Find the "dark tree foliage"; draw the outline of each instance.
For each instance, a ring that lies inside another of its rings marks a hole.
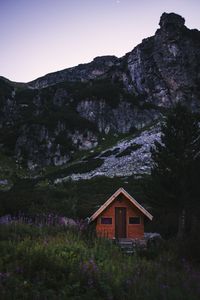
[[[200,131],[197,116],[191,112],[185,107],[178,104],[169,112],[161,128],[161,143],[157,142],[152,150],[153,166],[150,186],[151,198],[154,205],[160,211],[167,213],[173,212],[177,216],[178,234],[181,238],[185,232],[187,221],[191,224],[191,221],[197,213],[199,205],[200,185]]]

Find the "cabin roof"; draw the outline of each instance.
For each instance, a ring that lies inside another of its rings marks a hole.
[[[127,192],[122,188],[120,188],[102,205],[90,218],[90,222],[94,221],[106,208],[114,201],[119,194],[122,194],[136,207],[149,219],[152,220],[153,218],[153,216],[142,206]]]

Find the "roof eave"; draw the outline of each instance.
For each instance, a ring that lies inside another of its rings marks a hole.
[[[112,202],[121,192],[128,198],[130,202],[138,208],[146,217],[152,221],[153,217],[147,210],[143,207],[127,192],[122,188],[120,188],[101,206],[89,219],[89,223],[93,222]]]

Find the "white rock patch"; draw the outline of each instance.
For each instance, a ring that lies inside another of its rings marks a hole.
[[[151,169],[152,162],[150,149],[154,146],[154,141],[160,141],[161,134],[159,125],[152,127],[148,130],[143,131],[140,136],[135,137],[131,139],[124,139],[123,141],[119,142],[113,147],[108,149],[97,156],[97,158],[100,157],[104,159],[104,163],[98,168],[87,173],[79,174],[73,174],[64,178],[54,180],[56,184],[70,179],[75,181],[77,180],[90,179],[97,176],[106,176],[111,178],[115,177],[123,177],[127,176],[136,175],[149,174]],[[131,153],[120,157],[115,157],[121,153],[128,148],[134,145],[140,145],[141,147],[135,150],[132,150]],[[110,156],[106,157],[102,156],[109,150],[112,152],[116,150],[115,154],[111,154]]]

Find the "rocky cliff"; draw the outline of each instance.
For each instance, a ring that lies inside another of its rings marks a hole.
[[[159,106],[168,107],[179,100],[194,109],[199,109],[200,101],[199,102],[200,91],[199,87],[200,79],[200,32],[197,30],[190,30],[184,26],[185,21],[182,17],[172,13],[168,14],[164,13],[161,17],[159,25],[160,25],[160,29],[158,29],[153,37],[146,39],[129,54],[126,56],[128,69],[131,79],[132,87],[149,102]]]
[[[85,81],[104,78],[123,83],[123,88],[128,92],[140,96],[140,102],[142,100],[157,106],[168,107],[177,101],[181,101],[194,108],[200,108],[199,99],[200,93],[199,89],[200,77],[200,32],[196,29],[191,30],[186,27],[184,18],[174,13],[164,13],[161,17],[159,25],[161,26],[152,37],[145,39],[129,53],[119,59],[113,56],[99,57],[95,58],[91,63],[49,74],[30,83],[30,87],[39,88],[65,81]]]
[[[152,37],[145,39],[138,46],[121,58],[117,58],[113,56],[98,57],[88,64],[83,64],[76,67],[49,74],[25,84],[13,83],[2,77],[0,79],[0,150],[6,155],[14,157],[18,163],[26,165],[31,169],[35,169],[50,165],[63,165],[76,157],[78,151],[93,149],[110,135],[130,134],[145,127],[160,119],[163,113],[176,102],[180,101],[195,111],[200,111],[200,33],[197,29],[191,30],[184,25],[185,21],[180,15],[163,13],[160,20],[160,27]]]
[[[85,81],[92,80],[106,73],[112,66],[117,64],[119,62],[118,61],[117,57],[113,56],[105,56],[101,57],[97,57],[90,63],[85,64],[81,64],[75,67],[70,68],[60,71],[48,74],[33,81],[28,83],[28,86],[34,88],[42,88],[46,87],[50,85],[54,85],[60,82],[69,81]]]

